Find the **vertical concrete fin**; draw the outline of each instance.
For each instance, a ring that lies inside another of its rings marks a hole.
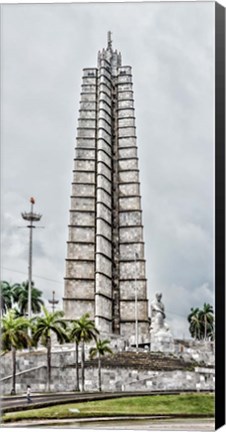
[[[71,202],[69,219],[65,281],[63,305],[66,319],[79,319],[84,313],[88,312],[93,320],[94,318],[95,286],[95,209],[96,187],[96,132],[97,110],[97,68],[86,68],[83,72],[77,133],[73,171]]]

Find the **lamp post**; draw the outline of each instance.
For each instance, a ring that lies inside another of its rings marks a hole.
[[[33,230],[35,227],[34,222],[39,222],[42,216],[42,215],[33,212],[33,207],[35,203],[35,199],[31,196],[30,201],[31,205],[30,212],[25,212],[21,213],[22,218],[27,221],[29,221],[29,225],[27,225],[27,228],[29,228],[29,250],[28,271],[28,318],[31,319],[31,299],[32,279],[32,254],[33,234]]]
[[[138,310],[137,287],[137,262],[138,254],[136,253],[134,254],[135,268],[135,285],[134,289],[135,293],[135,337],[136,351],[138,354]]]
[[[59,303],[59,300],[56,300],[55,297],[55,291],[52,291],[52,299],[48,300],[48,301],[52,306],[52,310],[53,314],[55,310],[55,305]]]

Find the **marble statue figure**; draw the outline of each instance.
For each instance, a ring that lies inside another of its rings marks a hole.
[[[151,331],[156,332],[160,330],[163,330],[168,331],[169,329],[168,325],[164,322],[165,318],[166,318],[164,305],[161,300],[162,296],[162,293],[156,293],[156,297],[151,303]]]

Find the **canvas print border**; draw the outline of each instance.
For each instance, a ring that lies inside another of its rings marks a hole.
[[[216,330],[216,339],[215,343],[216,355],[215,409],[215,413],[216,429],[225,424],[225,8],[216,2],[215,9],[215,104],[215,117],[216,121],[215,126],[215,146],[216,150],[215,159],[216,172],[215,176],[215,194],[216,198],[215,205],[215,253],[216,257],[215,268],[215,290]]]
[[[225,8],[215,2],[215,99],[215,160],[212,162],[215,163],[215,206],[214,210],[215,216],[215,297],[216,340],[215,345],[216,364],[215,393],[215,425],[217,429],[225,423],[225,409],[221,409],[225,406]],[[108,48],[111,49],[111,36],[108,36]],[[129,75],[129,70],[121,70],[122,74]],[[137,256],[135,255],[133,264],[137,267]],[[88,74],[84,79],[89,79]],[[136,349],[137,340],[134,345]],[[28,400],[30,398],[28,389]],[[161,299],[157,299],[161,304]],[[52,301],[54,303],[54,295]],[[36,202],[31,202],[32,205]],[[107,323],[103,321],[104,325]]]

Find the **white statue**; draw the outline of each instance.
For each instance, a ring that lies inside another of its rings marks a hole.
[[[165,313],[164,309],[164,305],[161,301],[162,295],[161,293],[157,293],[155,294],[156,298],[151,303],[151,332],[157,332],[161,330],[168,331],[169,331],[169,327],[168,326],[164,321],[166,316]]]
[[[166,318],[164,305],[161,300],[163,295],[160,293],[156,293],[155,296],[156,297],[151,303],[151,324],[150,328],[151,344],[151,351],[174,352],[175,350],[175,346],[173,337],[169,327],[165,322],[165,318]]]

